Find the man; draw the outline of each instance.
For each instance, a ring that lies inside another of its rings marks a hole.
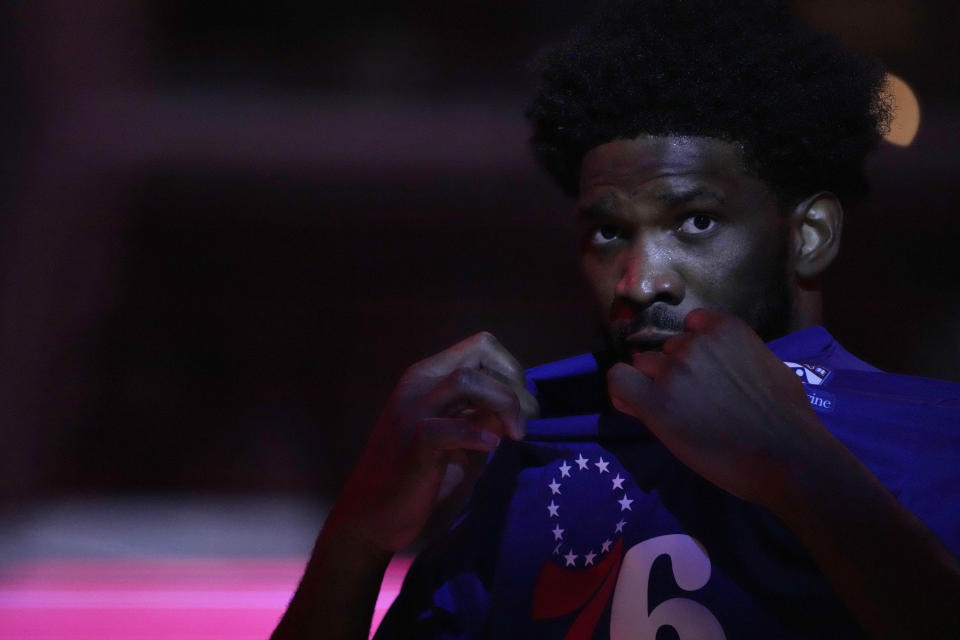
[[[488,334],[477,335],[409,368],[396,388],[350,481],[321,532],[311,562],[275,637],[365,637],[383,570],[392,556],[473,496],[452,527],[419,557],[382,629],[381,637],[731,638],[750,637],[960,637],[960,570],[953,554],[960,550],[960,510],[949,506],[959,487],[960,391],[956,385],[884,374],[848,354],[820,327],[819,280],[838,252],[843,206],[864,195],[863,164],[887,118],[880,69],[796,23],[780,3],[758,0],[650,0],[614,6],[544,59],[538,93],[530,110],[535,154],[561,187],[577,200],[582,265],[606,322],[610,353],[582,356],[524,372],[507,350]]]

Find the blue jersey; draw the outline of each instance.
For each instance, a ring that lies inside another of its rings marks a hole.
[[[854,620],[792,533],[766,510],[740,500],[705,481],[676,460],[638,421],[612,410],[607,397],[602,367],[590,354],[530,369],[527,383],[541,404],[541,419],[527,422],[528,434],[524,442],[503,441],[482,476],[464,513],[445,535],[421,553],[409,571],[400,594],[380,628],[376,638],[555,638],[559,639],[708,640],[723,638],[849,638],[863,635]],[[799,376],[821,421],[914,513],[952,550],[960,553],[960,384],[884,373],[850,355],[818,326],[775,340],[767,346]]]

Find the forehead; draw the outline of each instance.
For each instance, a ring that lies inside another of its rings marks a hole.
[[[726,198],[746,197],[768,192],[765,185],[748,171],[739,145],[714,138],[687,136],[655,136],[643,135],[633,139],[616,140],[593,147],[583,158],[580,174],[580,199],[591,199],[612,190],[625,190],[627,196],[636,196],[638,192],[663,190],[683,186],[706,186]]]

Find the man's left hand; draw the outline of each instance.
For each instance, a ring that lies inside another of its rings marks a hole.
[[[749,326],[735,315],[699,308],[686,315],[683,332],[665,341],[662,352],[641,352],[634,354],[632,366],[620,362],[608,372],[608,388],[614,407],[641,420],[679,460],[707,480],[738,497],[771,508],[779,506],[791,477],[799,466],[808,469],[827,464],[842,446],[820,423],[797,376],[776,357]]]

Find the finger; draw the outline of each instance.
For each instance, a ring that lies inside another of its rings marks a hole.
[[[539,405],[537,399],[527,390],[525,386],[520,386],[510,385],[518,400],[520,406],[521,418],[526,419],[535,419],[539,417]]]
[[[697,332],[705,331],[723,320],[730,315],[714,309],[698,308],[688,312],[684,319],[684,331]]]
[[[408,370],[415,374],[432,377],[442,377],[461,367],[479,368],[514,389],[521,406],[522,416],[535,419],[539,414],[539,406],[534,396],[527,390],[524,371],[519,362],[499,342],[490,332],[480,332],[427,359],[416,364]]]
[[[474,364],[473,357],[481,370],[500,380],[514,389],[521,406],[521,414],[527,418],[536,418],[539,414],[539,408],[536,398],[526,389],[526,380],[523,368],[513,355],[489,332],[480,332],[467,341],[466,348],[469,350],[465,364]]]
[[[453,416],[454,417],[463,418],[467,419],[473,428],[488,431],[495,434],[500,434],[503,429],[502,423],[500,417],[492,412],[484,409],[468,409]]]
[[[697,334],[689,330],[686,330],[674,336],[665,341],[662,346],[662,353],[668,356],[680,354],[686,351]]]
[[[438,496],[441,500],[452,499],[459,501],[458,492],[473,485],[485,467],[490,452],[462,449],[449,451],[445,455],[446,467],[440,486]]]
[[[667,363],[667,357],[664,353],[656,351],[648,351],[644,352],[638,352],[633,355],[632,360],[633,367],[651,379],[657,379],[662,373]]]
[[[458,450],[489,452],[496,448],[500,441],[499,437],[490,431],[476,428],[465,418],[424,418],[418,425],[414,444],[424,452],[429,454],[443,453]]]
[[[649,407],[653,388],[653,382],[648,376],[631,366],[624,363],[616,363],[607,373],[608,392],[613,405],[617,410],[642,420]]]
[[[467,366],[478,367],[483,364],[489,368],[498,371],[508,379],[523,380],[523,370],[514,357],[505,350],[491,333],[485,331],[476,334],[416,364],[412,368],[425,375],[434,377],[446,374],[459,367]]]
[[[482,364],[479,370],[500,381],[510,387],[516,395],[520,405],[522,417],[529,419],[536,419],[539,415],[539,404],[535,397],[526,389],[525,378],[521,381],[506,376],[497,370],[492,369]]]
[[[481,332],[473,337],[470,343],[471,353],[478,358],[477,363],[482,367],[498,373],[511,382],[523,386],[525,382],[524,370],[514,356],[498,341],[494,335],[488,332]]]
[[[462,367],[453,371],[424,398],[420,407],[423,416],[441,416],[466,409],[490,412],[497,417],[499,425],[495,433],[520,440],[524,435],[525,429],[521,415],[521,408],[517,394],[512,388],[481,371],[468,367]]]
[[[437,503],[423,532],[428,536],[433,532],[443,529],[460,511],[468,498],[484,468],[489,454],[485,452],[461,450],[446,454],[446,467],[437,492]]]

